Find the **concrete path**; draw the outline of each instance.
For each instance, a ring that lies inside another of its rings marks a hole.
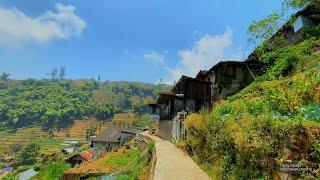
[[[191,158],[179,149],[173,144],[168,141],[162,139],[155,136],[149,135],[146,131],[141,134],[152,138],[155,142],[157,161],[155,167],[154,180],[208,180],[210,179],[200,168]]]

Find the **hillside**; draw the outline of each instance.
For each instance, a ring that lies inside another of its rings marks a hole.
[[[100,82],[93,80],[37,80],[33,79],[21,80],[10,80],[3,74],[0,83],[0,121],[1,127],[6,128],[6,127],[15,128],[36,124],[40,124],[47,129],[55,127],[56,128],[64,127],[78,119],[94,118],[100,120],[106,120],[112,118],[114,114],[123,112],[132,111],[140,115],[144,114],[146,110],[145,102],[149,99],[154,99],[159,91],[164,91],[169,87],[165,85],[156,85],[134,82]]]
[[[203,111],[198,114],[193,114],[188,117],[185,123],[187,131],[187,144],[191,154],[213,178],[238,179],[276,179],[287,174],[284,174],[278,170],[290,163],[296,164],[307,170],[302,173],[296,172],[301,178],[312,179],[320,176],[318,163],[320,162],[320,50],[320,41],[316,38],[312,38],[295,45],[276,48],[266,53],[262,53],[258,60],[266,64],[267,69],[265,74],[259,77],[242,91],[230,97],[225,101],[219,103],[210,113]]]

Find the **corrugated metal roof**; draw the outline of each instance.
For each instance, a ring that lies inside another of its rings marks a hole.
[[[91,159],[93,156],[93,149],[91,149],[85,152],[80,152],[79,154],[83,159],[87,161]]]
[[[137,134],[141,132],[141,131],[136,128],[122,128],[122,130],[120,131],[134,134]]]
[[[120,141],[121,129],[122,128],[112,127],[108,127],[102,131],[93,141],[94,142],[118,142]]]
[[[136,134],[140,133],[141,131],[136,128],[124,128],[112,127],[108,127],[102,131],[93,141],[94,142],[120,142],[120,140],[121,132],[125,132],[129,133]]]

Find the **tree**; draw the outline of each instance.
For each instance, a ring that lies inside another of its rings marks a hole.
[[[30,144],[26,144],[23,148],[20,155],[22,159],[24,162],[28,161],[33,160],[39,155],[40,151],[40,145],[36,143],[28,143]]]
[[[317,2],[320,2],[316,0],[283,0],[282,7],[285,9],[283,10],[294,9],[298,9],[302,8],[307,5],[312,3],[317,4]]]
[[[139,127],[147,127],[145,126],[149,125],[150,121],[150,115],[146,114],[143,115],[138,117],[137,117],[134,122],[134,126]]]
[[[58,72],[57,68],[53,68],[50,74],[51,78],[52,81],[53,79],[53,82],[56,78]]]
[[[97,131],[97,126],[95,125],[91,125],[89,129],[87,129],[86,134],[86,138],[85,136],[86,140],[90,140],[90,137],[94,135],[95,135],[96,129]]]
[[[100,82],[96,81],[95,79],[91,78],[92,83],[92,87],[93,89],[91,90],[98,90],[100,87]]]
[[[274,13],[259,21],[255,21],[249,26],[247,32],[248,30],[249,36],[248,41],[251,43],[256,44],[256,41],[262,39],[262,40],[267,39],[268,39],[274,34],[277,29],[279,29],[279,23],[278,23],[281,16],[279,13]]]
[[[50,138],[54,137],[54,133],[53,129],[51,129],[48,131],[49,137]]]
[[[1,80],[6,81],[8,81],[8,78],[10,75],[6,73],[2,73],[1,78]]]
[[[135,113],[141,116],[142,115],[146,113],[147,111],[147,106],[143,100],[139,100],[133,103],[133,109]]]
[[[59,76],[61,81],[62,79],[63,81],[63,79],[65,76],[66,72],[66,68],[65,67],[61,67]]]
[[[22,150],[23,145],[21,144],[13,144],[9,145],[9,148],[10,152],[13,152],[15,158],[16,158],[16,154],[20,151]]]
[[[247,31],[249,36],[248,41],[255,44],[257,41],[262,40],[262,41],[270,38],[280,27],[283,23],[283,21],[287,21],[289,20],[291,16],[290,12],[295,11],[304,7],[307,5],[311,5],[315,7],[316,8],[320,8],[320,0],[283,0],[281,10],[277,11],[269,15],[265,18],[261,20],[257,21],[255,21],[249,26]]]

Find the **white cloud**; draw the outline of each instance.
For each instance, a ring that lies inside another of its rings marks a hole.
[[[236,52],[230,55],[227,51],[229,50],[232,44],[232,38],[233,34],[232,29],[228,27],[224,33],[220,35],[213,36],[208,34],[203,35],[198,41],[196,41],[191,49],[180,50],[178,53],[180,59],[177,66],[175,68],[171,68],[167,67],[166,69],[170,76],[169,82],[173,82],[179,79],[182,74],[189,76],[195,76],[199,70],[208,69],[222,60],[227,60],[224,58],[238,58],[240,53]]]
[[[25,14],[19,10],[15,8],[8,9],[4,8],[0,8],[0,44],[8,46],[20,46],[23,42],[30,41],[34,41],[40,44],[44,43],[48,43],[54,39],[66,39],[72,36],[80,36],[86,26],[86,22],[75,14],[76,9],[74,6],[57,3],[55,6],[56,12],[48,11],[41,15],[37,17],[33,18]]]
[[[161,54],[155,51],[151,51],[149,52],[145,54],[144,53],[144,58],[148,61],[154,64],[155,65],[160,65],[164,64],[165,60],[164,55]]]

